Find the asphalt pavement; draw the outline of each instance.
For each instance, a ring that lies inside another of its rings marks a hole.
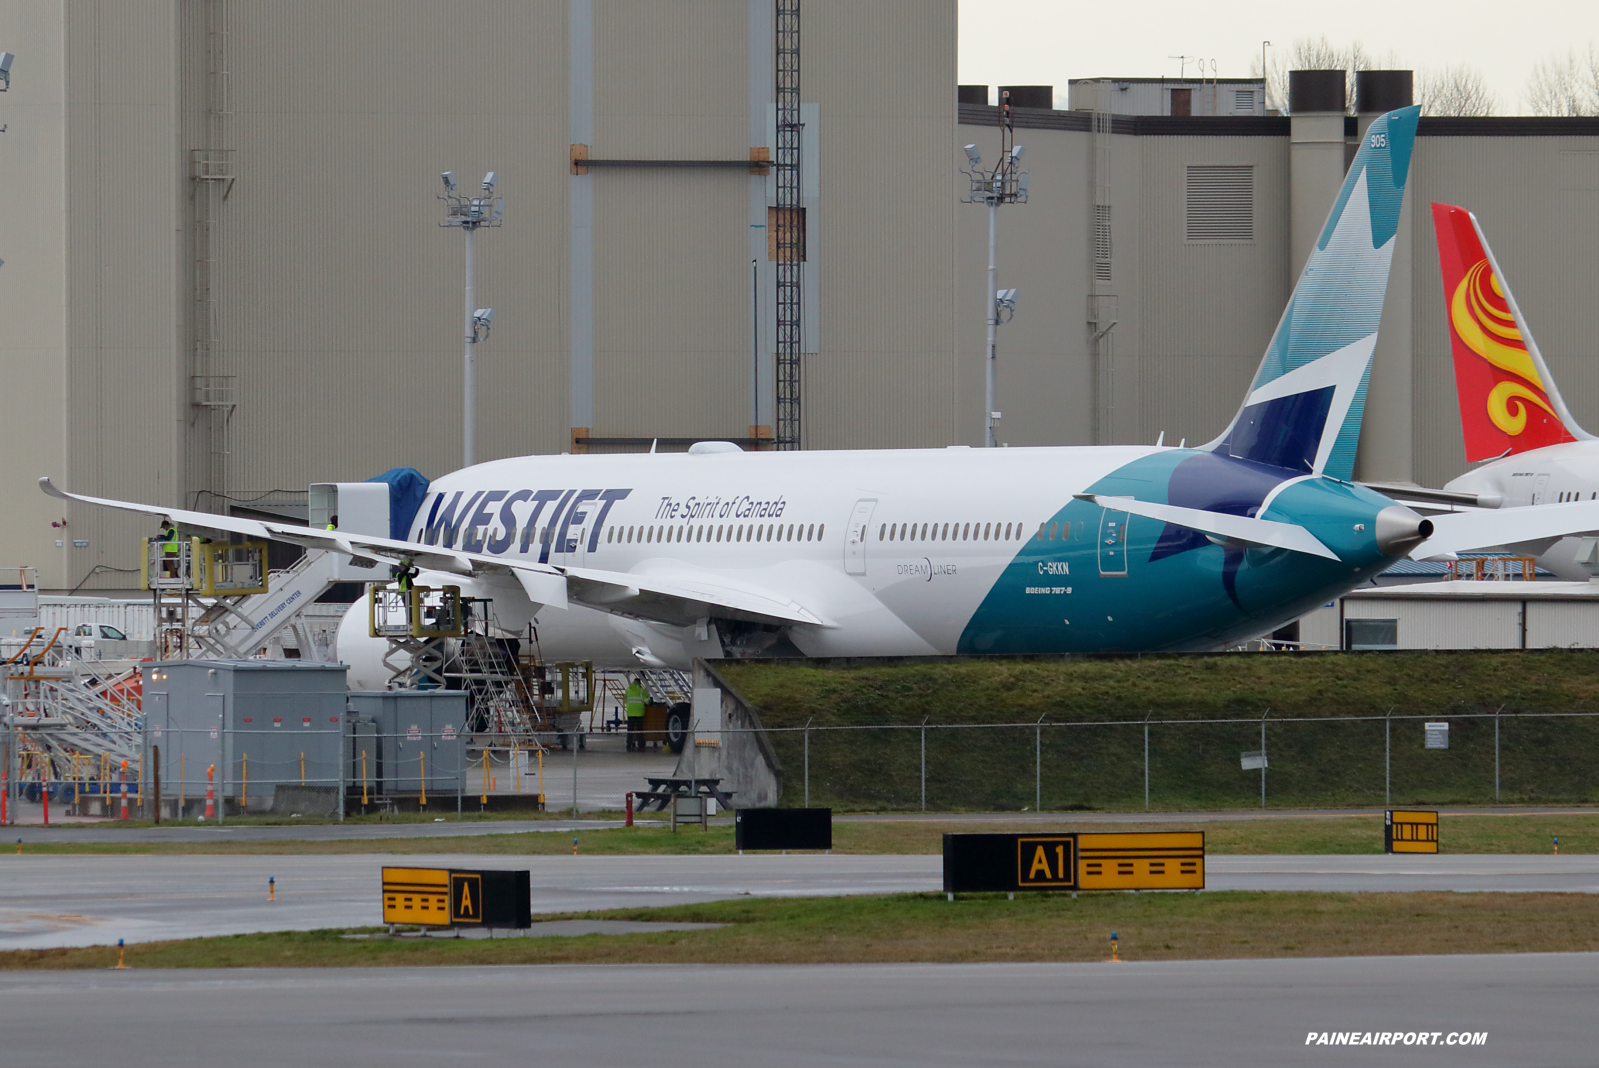
[[[748,966],[591,966],[0,973],[0,1018],[8,1063],[178,1068],[194,1066],[393,1068],[398,1065],[536,1064],[543,1068],[643,1064],[656,1068],[759,1068],[813,1064],[883,1068],[972,1065],[1233,1068],[1242,1065],[1371,1065],[1587,1068],[1593,1064],[1593,1006],[1599,1002],[1599,954],[1552,954],[1139,963]],[[1306,1045],[1339,1033],[1376,1041],[1398,1034],[1398,1045]]]
[[[530,870],[533,912],[552,913],[695,903],[749,896],[827,896],[941,891],[941,857],[920,855],[791,855],[607,856],[401,855],[365,854],[266,856],[0,855],[0,949],[103,944],[268,931],[378,925],[380,868],[387,865]],[[1466,855],[1212,856],[1207,859],[1207,890],[1476,891],[1549,891],[1599,893],[1599,855]],[[275,879],[276,901],[268,901],[268,877]]]

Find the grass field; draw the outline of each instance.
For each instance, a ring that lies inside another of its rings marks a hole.
[[[948,902],[940,895],[842,898],[758,899],[590,914],[591,918],[722,923],[720,929],[623,935],[465,940],[444,938],[345,940],[338,931],[251,935],[131,945],[126,960],[134,968],[643,963],[791,963],[1038,961],[1096,961],[1109,957],[1109,933],[1117,931],[1121,958],[1130,961],[1241,958],[1599,950],[1599,910],[1589,896],[1578,894],[1360,894],[1227,892],[1200,894],[1086,894],[1075,900],[1066,895],[973,895]],[[0,969],[107,968],[116,962],[114,947],[0,952]]]
[[[1381,815],[1354,814],[1187,823],[1161,820],[1123,824],[1088,823],[1064,814],[1058,821],[1033,822],[916,820],[838,821],[834,824],[835,852],[863,854],[938,854],[943,834],[1012,830],[1204,830],[1208,852],[1220,854],[1330,854],[1381,853],[1384,845]],[[322,841],[115,843],[24,843],[29,854],[255,855],[463,853],[493,855],[544,855],[570,853],[573,835],[556,832],[530,832],[445,838],[350,839]],[[1561,814],[1449,815],[1442,819],[1441,842],[1444,853],[1548,853],[1557,835],[1562,853],[1599,853],[1599,811]],[[578,832],[579,850],[586,855],[662,854],[724,854],[734,851],[733,828],[726,826],[672,832],[657,825]],[[0,865],[8,853],[0,847]]]
[[[1266,804],[1281,807],[1343,807],[1381,804],[1389,786],[1395,806],[1426,806],[1494,803],[1520,804],[1599,802],[1599,715],[1548,719],[1550,713],[1599,713],[1599,651],[1475,651],[1460,653],[1385,653],[966,659],[830,665],[776,660],[717,662],[716,671],[758,711],[782,766],[785,804],[799,804],[808,760],[810,802],[849,812],[920,808],[924,741],[927,807],[948,811],[1017,811],[1041,801],[1044,809],[1142,810],[1147,718],[1150,802],[1157,811],[1259,806],[1261,774],[1240,769],[1240,752],[1266,747],[1271,763],[1266,775]],[[1450,721],[1449,749],[1424,749],[1422,719]]]

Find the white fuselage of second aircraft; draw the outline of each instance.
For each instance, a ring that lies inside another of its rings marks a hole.
[[[1448,482],[1444,488],[1451,492],[1500,495],[1505,507],[1557,504],[1565,502],[1599,500],[1599,441],[1585,440],[1552,445],[1490,461]],[[1524,547],[1546,569],[1566,580],[1587,581],[1593,574],[1580,561],[1594,549],[1592,538],[1571,537]]]

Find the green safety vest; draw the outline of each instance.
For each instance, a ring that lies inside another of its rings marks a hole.
[[[161,540],[162,548],[165,553],[176,554],[179,550],[180,542],[177,537],[175,527],[169,527],[162,531]]]
[[[625,702],[626,714],[628,718],[642,718],[645,714],[646,697],[642,686],[635,682],[629,686],[625,696]]]

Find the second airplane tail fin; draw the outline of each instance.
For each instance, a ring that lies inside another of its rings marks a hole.
[[[1474,462],[1590,437],[1576,422],[1565,405],[1474,215],[1460,206],[1432,203],[1467,460]]]

